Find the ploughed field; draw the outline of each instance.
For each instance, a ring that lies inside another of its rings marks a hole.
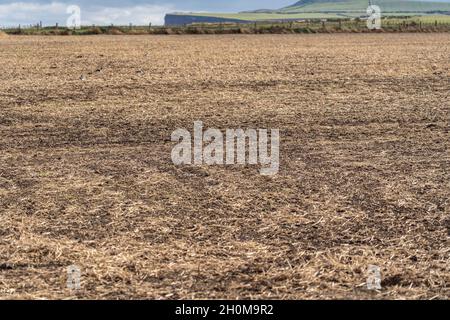
[[[327,34],[319,35],[10,37],[0,39],[0,298],[161,298],[165,299],[240,298],[310,299],[315,298],[358,298],[369,299],[401,298],[450,299],[450,221],[449,217],[450,171],[450,37],[446,34]],[[280,172],[274,177],[259,175],[260,166],[176,166],[171,162],[172,132],[180,127],[191,131],[196,120],[203,121],[205,129],[280,129]],[[382,290],[368,292],[366,282],[369,264],[381,267]],[[75,292],[65,288],[69,264],[81,267],[81,289]]]

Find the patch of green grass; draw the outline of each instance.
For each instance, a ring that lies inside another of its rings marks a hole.
[[[426,16],[414,17],[413,19],[417,20],[415,21],[420,21],[426,23],[433,23],[436,21],[439,23],[443,23],[450,24],[450,15],[428,15]]]
[[[286,14],[278,13],[197,13],[193,14],[188,14],[194,16],[207,17],[211,17],[229,19],[234,19],[246,21],[265,21],[272,20],[295,19],[310,19],[333,18],[339,18],[339,15],[335,14],[319,13],[304,13],[294,14],[284,13]]]

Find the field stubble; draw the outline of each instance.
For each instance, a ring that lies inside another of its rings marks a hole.
[[[333,35],[179,36],[8,37],[0,41],[0,162],[0,295],[4,298],[296,298],[360,298],[364,299],[407,298],[449,299],[449,249],[449,138],[450,38],[444,34],[337,34]],[[180,127],[191,130],[195,119],[212,128],[279,128],[281,132],[281,171],[273,178],[260,176],[258,166],[175,167],[170,161],[172,131]],[[382,267],[383,288],[379,293],[365,290],[366,268],[372,264]],[[76,293],[65,288],[67,265],[78,264],[82,270],[82,289]]]

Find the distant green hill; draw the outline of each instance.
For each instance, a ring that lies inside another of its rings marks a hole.
[[[275,10],[262,9],[258,10],[232,14],[228,13],[176,13],[166,15],[166,25],[180,25],[196,23],[240,22],[271,21],[284,21],[304,19],[310,19],[362,17],[366,15],[366,10],[369,4],[369,0],[301,0],[290,6]],[[450,3],[422,1],[402,0],[373,0],[371,3],[380,7],[384,16],[418,16],[434,14],[446,14],[450,15]]]
[[[365,10],[368,6],[369,0],[301,0],[294,4],[276,11],[279,12],[293,12],[297,13],[302,12],[320,12],[341,11],[348,12]],[[406,0],[372,0],[372,4],[377,5],[381,8],[382,12],[392,13],[395,12],[418,12],[423,13],[441,11],[450,11],[450,3]]]

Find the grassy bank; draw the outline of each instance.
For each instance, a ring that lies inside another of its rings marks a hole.
[[[22,28],[12,28],[3,30],[6,34],[17,35],[129,35],[158,34],[164,35],[179,34],[236,34],[240,33],[249,34],[273,34],[296,33],[322,33],[345,32],[374,32],[367,28],[366,21],[358,19],[329,19],[327,20],[315,20],[284,22],[266,22],[264,21],[252,23],[212,23],[194,24],[183,26],[168,26],[164,27],[154,26],[85,26],[79,29],[73,30],[60,27],[50,27],[40,28],[36,27]],[[429,16],[425,17],[396,17],[383,19],[382,24],[382,29],[377,32],[450,32],[450,19],[446,19],[441,16]]]

